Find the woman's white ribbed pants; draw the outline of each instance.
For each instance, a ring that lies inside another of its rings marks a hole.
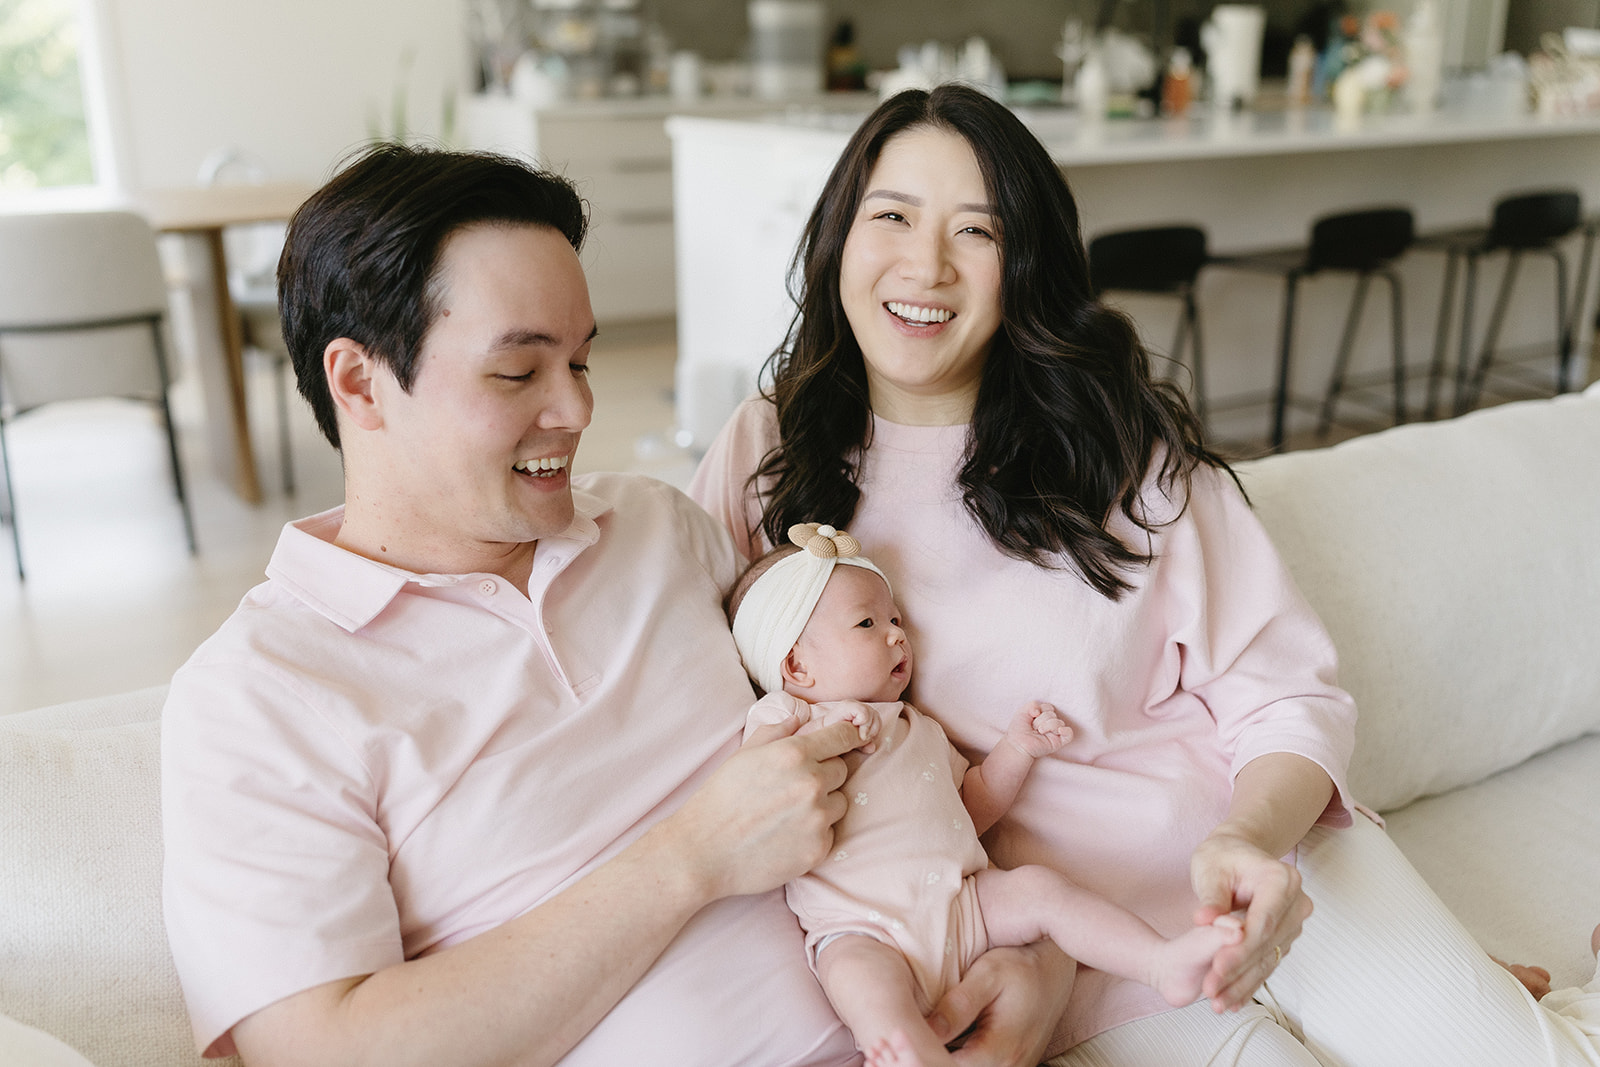
[[[1378,826],[1358,815],[1351,830],[1313,829],[1299,849],[1298,864],[1316,911],[1256,1002],[1237,1013],[1217,1015],[1204,1003],[1120,1026],[1083,1043],[1050,1062],[1050,1067],[1549,1067],[1600,1067],[1600,972],[1584,987],[1554,992],[1537,1003],[1507,971],[1493,963]]]

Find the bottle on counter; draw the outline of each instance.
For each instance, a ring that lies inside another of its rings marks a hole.
[[[1104,60],[1098,47],[1092,45],[1085,54],[1077,70],[1074,81],[1074,94],[1079,115],[1087,120],[1096,121],[1106,119],[1109,101],[1109,81]]]
[[[1443,42],[1435,0],[1420,0],[1407,22],[1403,43],[1408,76],[1404,88],[1405,99],[1412,110],[1421,112],[1432,111],[1437,104],[1442,84]]]
[[[1174,48],[1162,81],[1161,96],[1161,114],[1168,116],[1180,116],[1186,113],[1194,95],[1193,90],[1194,75],[1192,57],[1187,48],[1180,46]]]
[[[1312,95],[1312,83],[1317,60],[1316,50],[1310,38],[1305,35],[1298,35],[1295,40],[1288,57],[1288,102],[1291,107],[1302,108],[1310,103]]]

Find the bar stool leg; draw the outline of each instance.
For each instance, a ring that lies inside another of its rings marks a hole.
[[[1291,269],[1285,276],[1285,295],[1278,374],[1276,383],[1270,445],[1274,453],[1283,451],[1285,440],[1285,426],[1289,395],[1289,377],[1292,347],[1295,302],[1297,285],[1301,271]]]
[[[1354,336],[1360,320],[1371,276],[1368,271],[1360,271],[1357,278],[1352,300],[1343,329],[1332,375],[1319,414],[1319,419],[1316,431],[1318,438],[1326,436],[1332,424],[1338,399],[1342,391],[1350,352],[1353,346]]]
[[[1427,421],[1436,418],[1438,409],[1438,394],[1444,378],[1448,336],[1454,299],[1454,287],[1459,252],[1451,247],[1446,252],[1444,280],[1436,326],[1436,332],[1432,357],[1430,363],[1424,414]]]
[[[1522,252],[1518,248],[1510,251],[1502,281],[1486,331],[1485,340],[1472,375],[1470,401],[1474,408],[1478,403],[1503,323],[1504,316],[1520,265]]]
[[[1557,394],[1567,392],[1568,367],[1571,350],[1571,342],[1566,305],[1567,282],[1567,269],[1565,257],[1558,248],[1551,247],[1548,251],[1555,263],[1556,275],[1557,340],[1558,349],[1557,358],[1556,390]]]
[[[1208,424],[1203,348],[1200,326],[1193,285],[1185,285],[1183,291],[1183,317],[1188,323],[1188,330],[1191,340],[1195,403],[1196,412],[1203,426]]]
[[[1392,270],[1381,271],[1391,287],[1391,310],[1393,342],[1392,352],[1394,383],[1395,426],[1403,424],[1407,417],[1406,384],[1406,365],[1404,349],[1403,311],[1401,282],[1397,273]]]
[[[1472,342],[1471,337],[1475,307],[1478,255],[1469,251],[1465,256],[1466,262],[1463,296],[1463,309],[1462,313],[1453,407],[1453,414],[1459,416],[1467,410],[1467,382],[1470,375]]]

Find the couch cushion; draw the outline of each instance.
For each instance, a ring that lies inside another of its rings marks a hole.
[[[1556,989],[1588,982],[1595,972],[1595,960],[1589,949],[1590,935],[1600,916],[1600,806],[1594,802],[1594,783],[1600,780],[1600,736],[1590,736],[1563,746],[1477,784],[1411,804],[1386,816],[1391,836],[1433,888],[1488,952],[1510,960],[1543,965],[1551,971]]]
[[[161,843],[159,813],[158,721],[143,717],[152,691],[0,718],[0,919],[0,1012],[64,1040],[101,1067],[172,1067],[198,1063],[160,912]],[[28,723],[113,721],[120,724],[83,728],[48,728]]]
[[[94,1067],[91,1063],[68,1046],[36,1028],[26,1026],[4,1015],[0,1015],[0,1063],[8,1067]]]
[[[1600,726],[1600,495],[1600,389],[1587,394],[1506,405],[1445,422],[1400,427],[1325,449],[1282,455],[1240,466],[1245,487],[1301,589],[1325,621],[1340,652],[1340,679],[1359,705],[1358,740],[1349,779],[1355,797],[1382,811],[1471,782]]]

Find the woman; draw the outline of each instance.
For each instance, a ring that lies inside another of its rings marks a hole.
[[[1062,1065],[1543,1063],[1548,1020],[1508,973],[1492,965],[1368,818],[1355,815],[1343,778],[1355,735],[1352,701],[1334,682],[1334,649],[1177,391],[1153,379],[1131,323],[1093,301],[1072,195],[1043,148],[1005,108],[964,87],[902,93],[879,107],[848,143],[806,227],[799,254],[799,313],[775,361],[772,394],[745,403],[708,453],[690,491],[754,555],[795,521],[847,525],[893,578],[924,663],[912,696],[968,754],[992,749],[1021,699],[1049,700],[1069,719],[1077,738],[1038,766],[1015,807],[985,840],[1000,867],[1040,862],[1129,907],[1167,936],[1230,911],[1245,911],[1246,939],[1218,956],[1201,1002],[1173,1012],[1148,989],[1080,969],[1048,1051]],[[1555,1062],[1600,1062],[1579,1040]]]

